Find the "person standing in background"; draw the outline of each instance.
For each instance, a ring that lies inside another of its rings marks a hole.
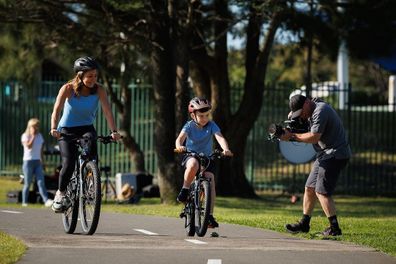
[[[22,206],[28,206],[29,189],[33,179],[33,175],[35,175],[38,188],[41,196],[43,200],[46,207],[50,207],[53,202],[48,196],[44,178],[42,153],[42,148],[44,141],[43,137],[39,131],[39,120],[36,118],[31,118],[28,122],[27,127],[25,131],[21,137],[21,142],[23,146],[24,150],[23,159],[23,166],[22,166],[24,177],[24,186],[22,192]]]

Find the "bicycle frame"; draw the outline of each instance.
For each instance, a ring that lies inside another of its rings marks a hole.
[[[100,172],[97,165],[97,160],[90,155],[90,141],[97,140],[105,144],[112,142],[112,138],[109,136],[99,136],[94,139],[80,138],[71,140],[77,145],[79,152],[74,171],[67,188],[67,199],[70,199],[71,203],[69,207],[64,209],[63,220],[64,228],[66,233],[73,233],[75,229],[78,216],[79,214],[82,229],[84,234],[91,235],[95,232],[99,221],[101,202],[101,187]]]
[[[211,184],[210,179],[205,177],[205,172],[215,157],[220,158],[221,156],[221,151],[215,150],[211,155],[207,156],[201,153],[200,154],[193,152],[184,152],[188,155],[197,159],[199,164],[199,168],[195,176],[195,178],[190,188],[187,202],[184,207],[180,217],[185,217],[185,226],[188,236],[194,236],[195,233],[201,237],[205,235],[208,227],[208,217],[210,212],[211,196]]]

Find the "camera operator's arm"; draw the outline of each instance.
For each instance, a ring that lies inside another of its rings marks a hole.
[[[285,129],[285,133],[282,135],[280,139],[286,141],[290,141],[290,140],[307,143],[315,144],[319,141],[322,134],[320,133],[314,133],[310,132],[304,133],[291,133],[290,131],[286,130]]]

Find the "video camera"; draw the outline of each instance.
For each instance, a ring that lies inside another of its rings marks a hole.
[[[300,118],[293,118],[295,119],[286,120],[278,124],[273,123],[269,125],[268,132],[268,140],[274,141],[275,140],[279,140],[279,139],[285,132],[285,130],[289,130],[292,133],[305,133],[309,131],[309,124],[307,120],[303,120]]]

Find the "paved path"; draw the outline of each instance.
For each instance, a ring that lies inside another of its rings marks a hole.
[[[242,263],[311,264],[340,264],[344,263],[353,264],[396,264],[396,258],[378,252],[370,248],[328,240],[305,240],[296,238],[292,236],[266,230],[220,223],[219,237],[215,238],[209,236],[210,232],[204,238],[192,237],[186,237],[183,226],[183,220],[175,218],[107,213],[102,213],[97,231],[93,236],[81,235],[81,229],[77,228],[76,234],[68,235],[64,233],[60,215],[55,214],[48,209],[38,209],[20,208],[14,209],[0,208],[0,230],[22,239],[28,247],[26,253],[18,263],[40,264],[45,263],[59,263],[66,264],[133,263],[144,264],[148,263],[185,264],[215,264]]]

